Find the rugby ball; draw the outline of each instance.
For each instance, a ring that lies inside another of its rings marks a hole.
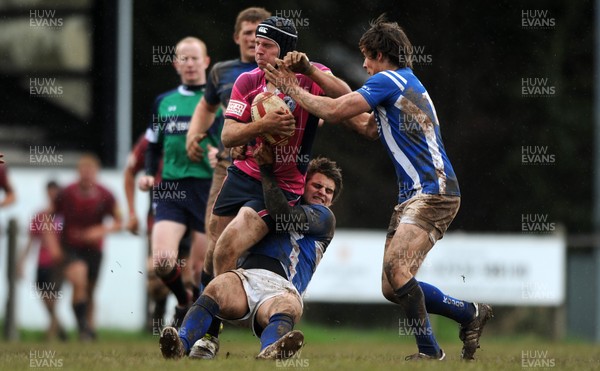
[[[283,99],[271,92],[262,92],[257,95],[252,102],[251,111],[252,121],[256,121],[263,117],[270,112],[279,110],[283,110],[287,113],[291,113],[290,109]],[[263,134],[262,136],[270,145],[275,146],[284,145],[288,143],[289,136],[279,135]]]

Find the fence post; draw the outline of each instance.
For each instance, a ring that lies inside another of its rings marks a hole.
[[[18,335],[16,325],[16,320],[15,316],[16,312],[16,262],[18,225],[15,218],[10,218],[8,226],[8,238],[7,261],[8,295],[6,303],[4,330],[4,338],[9,341],[17,340]]]
[[[556,307],[552,308],[553,314],[553,324],[554,322],[553,331],[553,341],[559,341],[564,340],[566,336],[567,321],[566,308],[566,296],[565,298],[565,302]]]

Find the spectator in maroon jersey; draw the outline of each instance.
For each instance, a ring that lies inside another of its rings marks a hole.
[[[95,339],[94,311],[94,291],[96,286],[102,255],[103,238],[109,233],[120,230],[122,222],[120,211],[113,195],[104,187],[97,183],[97,176],[100,166],[100,160],[93,154],[83,154],[80,159],[78,165],[79,179],[59,193],[56,204],[56,213],[64,216],[64,228],[62,236],[62,245],[65,256],[65,276],[73,287],[72,305],[78,325],[80,340],[86,340]],[[112,217],[112,223],[104,224],[104,219],[107,215]]]

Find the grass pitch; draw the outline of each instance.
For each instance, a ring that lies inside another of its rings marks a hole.
[[[71,370],[190,370],[194,369],[227,370],[275,370],[298,369],[327,370],[389,370],[402,368],[422,370],[512,370],[535,369],[570,370],[591,370],[600,369],[600,347],[594,344],[575,342],[553,342],[533,337],[499,338],[485,332],[481,342],[482,347],[477,353],[477,362],[462,362],[459,356],[462,343],[458,340],[456,326],[437,332],[439,341],[448,356],[443,362],[406,362],[403,358],[417,350],[412,337],[399,335],[395,330],[363,330],[320,327],[303,323],[297,327],[305,333],[305,346],[296,357],[285,361],[260,361],[253,359],[259,350],[259,341],[248,331],[227,327],[221,337],[221,347],[218,359],[211,361],[199,361],[184,359],[178,361],[164,360],[160,354],[157,336],[105,331],[100,333],[99,342],[82,344],[74,340],[76,335],[72,333],[70,343],[42,342],[40,333],[23,333],[21,342],[1,343],[0,370],[29,370],[33,368]]]

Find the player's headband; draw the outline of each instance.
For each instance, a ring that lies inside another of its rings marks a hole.
[[[292,21],[281,17],[273,16],[266,19],[259,24],[256,30],[256,37],[262,37],[270,40],[276,43],[279,47],[279,58],[283,58],[289,51],[295,50],[297,41],[297,31]]]

